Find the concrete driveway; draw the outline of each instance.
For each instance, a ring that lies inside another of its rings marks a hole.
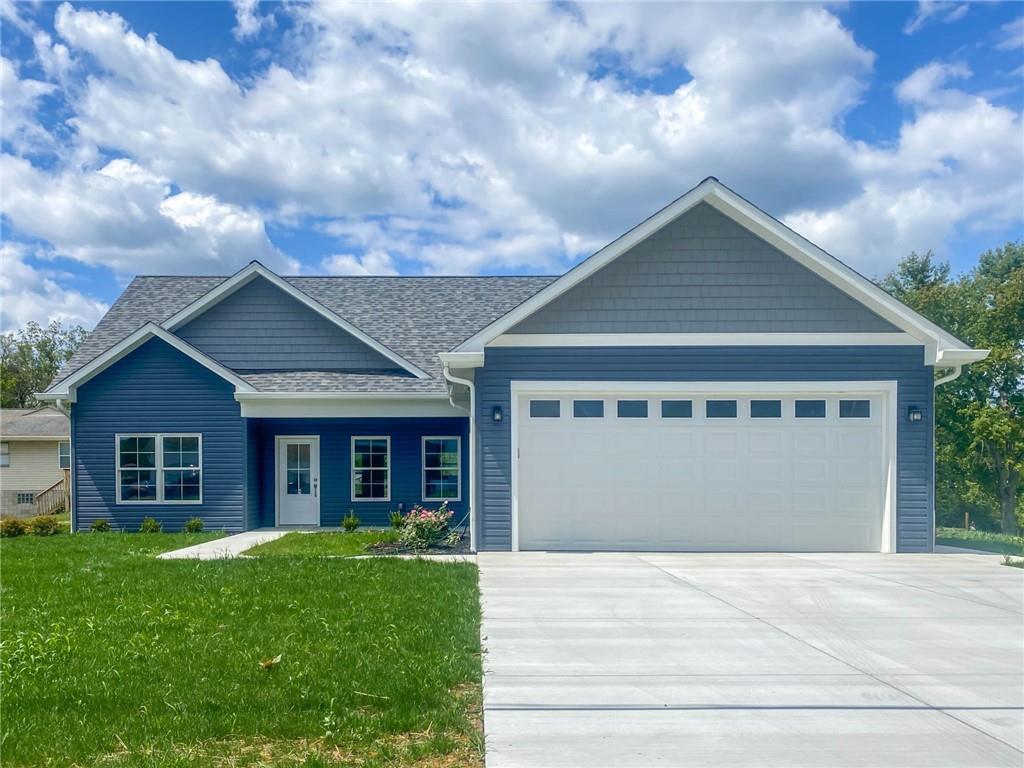
[[[488,768],[515,766],[687,766],[884,767],[1022,766],[1024,753],[1024,571],[999,565],[999,557],[980,555],[587,554],[495,553],[479,555],[485,649],[484,713]]]

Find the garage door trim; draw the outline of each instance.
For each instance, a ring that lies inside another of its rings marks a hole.
[[[536,395],[549,394],[560,397],[623,393],[642,393],[647,397],[674,395],[700,396],[726,394],[742,397],[773,394],[786,395],[881,395],[883,404],[882,425],[883,462],[886,474],[884,485],[885,491],[881,538],[883,552],[896,552],[896,535],[895,512],[897,466],[897,382],[893,380],[869,381],[668,382],[648,381],[548,381],[514,380],[510,382],[511,462],[512,514],[511,525],[512,551],[519,551],[519,400],[523,394]]]

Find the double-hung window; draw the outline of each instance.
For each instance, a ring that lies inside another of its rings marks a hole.
[[[9,442],[0,442],[0,467],[6,467],[10,466],[10,461]]]
[[[125,434],[116,436],[117,468],[117,503],[198,504],[202,502],[202,440],[200,434]]]
[[[456,501],[460,499],[461,456],[461,437],[423,437],[423,501]]]
[[[60,441],[58,449],[58,461],[60,469],[70,469],[70,441]]]
[[[385,436],[353,436],[352,441],[352,500],[385,501],[390,500],[390,438]]]

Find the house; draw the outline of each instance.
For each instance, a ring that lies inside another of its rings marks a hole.
[[[214,529],[237,531],[265,526],[335,526],[352,509],[365,524],[386,525],[388,511],[448,501],[478,549],[638,550],[929,551],[934,530],[933,391],[987,351],[971,349],[711,177],[560,277],[281,277],[255,262],[230,277],[136,277],[43,397],[71,411],[73,455],[73,526],[80,531],[100,517],[130,529],[151,514],[173,530],[195,515]]]
[[[66,476],[70,467],[69,419],[66,415],[52,406],[30,409],[0,409],[0,517],[27,517],[42,513],[50,513],[65,505]]]

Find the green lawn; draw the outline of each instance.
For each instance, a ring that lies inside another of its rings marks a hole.
[[[4,766],[75,765],[149,766],[334,765],[478,765],[481,761],[479,607],[475,566],[386,559],[351,560],[285,557],[206,562],[154,560],[153,554],[211,538],[213,534],[83,534],[4,539],[0,545],[0,759]],[[265,670],[260,662],[280,655],[280,661]]]
[[[349,532],[319,532],[315,533],[291,532],[280,538],[257,546],[247,551],[246,555],[269,556],[307,556],[312,557],[365,555],[367,546],[383,541],[397,541],[397,530],[367,530]]]
[[[941,545],[959,547],[980,550],[1003,554],[1011,554],[1024,555],[1024,537],[1008,535],[983,531],[972,531],[959,528],[947,528],[941,527],[936,529],[936,543]]]

